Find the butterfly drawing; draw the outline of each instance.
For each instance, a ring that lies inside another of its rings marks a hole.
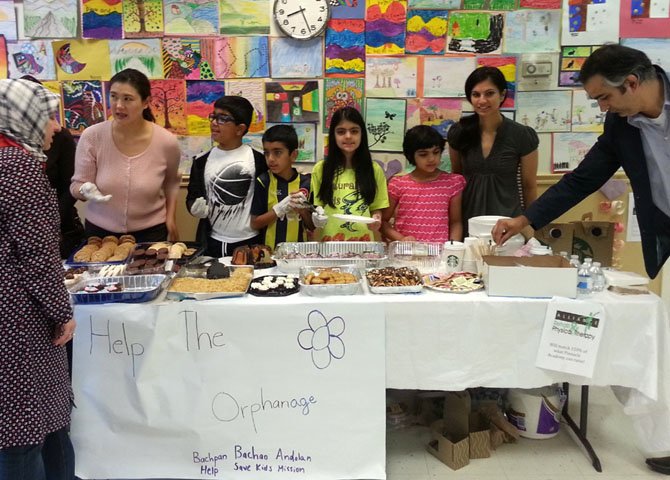
[[[387,118],[393,121],[397,114],[395,113],[391,114],[390,112],[386,111],[385,112],[385,118]]]

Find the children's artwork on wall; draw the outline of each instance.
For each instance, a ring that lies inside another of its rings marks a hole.
[[[323,72],[323,46],[321,37],[305,40],[299,40],[286,37],[271,38],[271,77],[276,78],[312,78],[321,76]]]
[[[517,86],[519,91],[548,90],[555,88],[558,83],[558,78],[559,52],[552,53],[526,53],[521,55],[519,59],[519,67],[517,70]]]
[[[522,124],[533,128],[537,133],[556,132],[569,132],[571,128],[571,110],[572,90],[566,90],[564,91],[555,91],[519,92],[517,96],[517,121]]]
[[[446,10],[457,9],[461,8],[461,0],[408,0],[408,9],[442,9]]]
[[[405,50],[405,36],[407,5],[407,0],[367,0],[365,40],[366,42],[366,54],[371,55],[386,55],[403,54]]]
[[[162,0],[122,0],[123,8],[123,38],[154,37],[160,37],[163,35],[164,23]]]
[[[196,80],[200,79],[205,80],[211,80],[215,79],[214,71],[209,63],[203,56],[201,49],[201,43],[200,39],[183,37],[179,38],[173,37],[166,37],[162,39],[162,61],[165,78]]]
[[[572,111],[572,126],[571,130],[574,132],[591,132],[602,133],[604,128],[604,124],[606,112],[601,112],[597,100],[591,99],[585,91],[581,90],[573,90]]]
[[[249,133],[254,134],[264,132],[266,128],[266,113],[265,90],[265,82],[262,80],[230,80],[225,82],[225,94],[230,95],[241,96],[245,98],[252,104],[254,111],[252,118],[252,123],[249,127]]]
[[[267,82],[265,86],[266,96],[266,103],[267,121],[275,123],[315,122],[319,122],[319,93],[317,81],[298,81],[294,82]]]
[[[408,54],[444,54],[446,46],[446,37],[448,12],[444,10],[410,10],[408,14],[405,52]]]
[[[552,52],[561,49],[559,44],[561,15],[561,10],[521,10],[507,13],[505,28],[504,52],[512,53]]]
[[[53,53],[50,42],[46,40],[34,40],[30,41],[21,41],[17,43],[8,44],[8,54],[9,74],[10,78],[19,78],[24,75],[31,75],[40,80],[54,80],[56,77]]]
[[[201,46],[204,57],[208,59],[213,58],[216,78],[238,78],[269,77],[269,61],[268,36],[250,36],[248,37],[220,37],[216,39],[202,39]],[[209,57],[205,50],[211,47],[211,57]]]
[[[82,38],[107,39],[118,39],[122,38],[122,15],[123,9],[122,2],[118,0],[82,0],[81,7],[82,29]]]
[[[218,0],[199,0],[195,1],[187,0],[164,0],[163,10],[164,20],[164,30],[166,35],[213,35],[218,34],[219,30],[218,21],[219,17],[218,8]]]
[[[186,102],[185,81],[181,80],[153,80],[151,83],[151,99],[150,106],[158,125],[162,126],[177,135],[186,135],[188,131],[186,117]]]
[[[599,134],[595,133],[554,133],[552,136],[552,173],[568,172],[574,170],[597,140]]]
[[[462,101],[459,99],[435,98],[426,98],[422,99],[409,99],[407,102],[406,129],[419,125],[426,125],[430,126],[440,133],[445,138],[450,127],[460,119],[462,111]]]
[[[190,175],[193,160],[211,149],[212,145],[211,137],[209,136],[176,136],[180,147],[181,157],[179,165],[179,172],[183,175]]]
[[[296,159],[296,163],[314,163],[317,161],[316,154],[316,145],[317,126],[312,123],[292,123],[291,125],[295,128],[298,139],[298,154]],[[275,125],[279,125],[279,123],[268,123],[267,126],[268,129]]]
[[[372,160],[381,166],[384,172],[387,181],[395,175],[403,174],[404,171],[408,162],[406,160],[402,152],[371,152]]]
[[[109,59],[109,45],[107,40],[93,40],[71,39],[72,40],[54,41],[52,43],[53,53],[56,66],[56,75],[58,80],[108,80],[111,76],[111,71]]]
[[[486,12],[475,12],[457,11],[450,13],[447,44],[447,51],[461,53],[492,54],[497,54],[501,53],[504,24],[504,15]]]
[[[16,17],[14,7],[14,0],[0,0],[0,35],[4,36],[6,41],[13,42],[17,41],[17,32]]]
[[[270,15],[269,0],[221,0],[219,6],[219,25],[221,34],[232,35],[268,35],[270,32]]]
[[[620,13],[620,0],[563,0],[563,13],[561,45],[599,45],[609,42],[617,43],[619,39],[619,24],[618,20]]]
[[[463,0],[463,9],[466,10],[513,10],[517,8],[518,0]]]
[[[366,96],[371,97],[415,97],[417,93],[417,57],[372,57],[367,58],[365,88],[366,86]]]
[[[326,76],[332,75],[343,76],[363,76],[365,68],[365,20],[329,20],[325,35],[325,70]]]
[[[8,56],[7,43],[4,35],[0,35],[0,79],[5,79],[9,77]]]
[[[622,38],[641,37],[646,38],[654,38],[667,37],[670,30],[670,13],[668,12],[670,5],[669,0],[654,1],[628,0],[622,0],[620,12],[620,29],[619,36]]]
[[[47,38],[76,38],[78,29],[78,21],[77,0],[24,0],[23,4],[24,20],[24,33],[26,37]]]
[[[363,112],[363,107],[364,83],[363,79],[349,78],[326,78],[324,81],[324,99],[323,132],[328,133],[332,116],[336,110],[346,107],[352,107],[357,109],[358,111]]]
[[[63,111],[61,84],[60,82],[47,80],[42,82],[43,86],[53,93],[61,97],[61,101],[59,104],[58,111],[56,114],[56,118],[58,122],[62,125]]]
[[[366,101],[366,122],[368,138],[368,145],[370,150],[381,151],[401,151],[405,128],[405,99],[391,99],[369,98]]]
[[[225,94],[224,81],[212,81],[186,80],[186,110],[188,135],[208,135],[210,132],[210,123],[208,116],[213,110],[213,103]]]
[[[560,68],[558,85],[561,87],[579,87],[583,84],[578,80],[579,72],[584,62],[593,51],[599,47],[595,46],[564,46],[561,50],[559,68]]]
[[[113,75],[126,68],[133,68],[142,72],[150,79],[158,79],[163,78],[163,65],[161,55],[161,47],[159,39],[147,39],[113,40],[109,41],[110,60],[111,74]]]
[[[249,146],[253,149],[259,152],[263,152],[262,135],[254,135],[246,134],[242,139],[242,143]]]
[[[470,74],[476,67],[476,59],[473,57],[431,57],[424,58],[423,88],[422,89],[423,93],[418,96],[427,97],[465,97],[464,87],[465,81]]]
[[[501,108],[514,108],[516,93],[516,75],[517,69],[516,67],[517,57],[511,56],[504,56],[500,57],[477,57],[477,67],[486,66],[497,67],[504,75],[507,85],[507,94]]]
[[[331,19],[365,19],[365,0],[330,0],[331,8]]]
[[[622,39],[620,44],[643,51],[649,58],[653,64],[658,65],[667,73],[670,73],[670,38],[631,38],[627,39]],[[670,30],[667,31],[670,35]]]
[[[552,9],[561,9],[561,0],[520,0],[519,8]]]
[[[80,135],[87,127],[105,121],[105,116],[103,102],[102,84],[98,81],[62,81],[62,99],[64,115],[64,126],[74,135]]]

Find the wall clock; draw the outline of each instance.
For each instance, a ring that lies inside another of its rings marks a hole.
[[[319,35],[323,32],[330,17],[331,9],[330,0],[274,0],[274,6],[273,11],[275,20],[280,30],[285,34],[290,37],[301,40],[305,40],[313,38]]]

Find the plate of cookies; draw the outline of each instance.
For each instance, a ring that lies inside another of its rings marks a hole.
[[[300,267],[299,283],[302,289],[306,294],[314,296],[335,295],[350,295],[355,294],[359,291],[361,278],[360,269],[356,266],[352,265],[350,266],[328,267]]]
[[[82,266],[89,266],[111,264],[121,264],[126,262],[135,248],[136,243],[135,238],[131,235],[122,235],[118,237],[110,235],[102,238],[97,236],[89,237],[81,246],[76,249],[66,261],[66,265],[71,267]]]
[[[142,243],[138,244],[132,253],[132,257],[125,272],[130,275],[147,274],[158,274],[167,271],[177,271],[179,268],[173,268],[175,264],[182,265],[186,263],[202,253],[202,247],[199,243],[191,242],[166,242]]]
[[[479,290],[484,289],[484,283],[477,273],[466,272],[455,272],[450,274],[442,273],[423,275],[424,284],[427,288],[438,291],[452,293],[468,293]]]

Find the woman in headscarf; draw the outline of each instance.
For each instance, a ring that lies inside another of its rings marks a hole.
[[[64,282],[59,253],[59,216],[55,194],[44,172],[46,157],[43,151],[50,147],[54,133],[61,128],[55,118],[59,102],[58,97],[41,85],[25,80],[0,80],[0,256],[2,263],[0,270],[0,453],[0,479],[25,480],[41,480],[46,478],[42,447],[45,437],[55,432],[63,432],[70,421],[71,392],[64,344],[74,336],[75,323]],[[71,451],[68,436],[63,435]]]

